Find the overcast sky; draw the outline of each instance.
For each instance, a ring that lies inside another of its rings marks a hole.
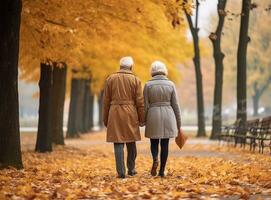
[[[210,25],[211,17],[216,14],[217,0],[202,0],[200,1],[199,14],[199,20],[200,36],[204,37],[208,37],[210,32],[213,30],[210,30]]]

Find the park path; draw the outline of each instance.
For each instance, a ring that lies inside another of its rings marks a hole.
[[[194,138],[190,138],[187,142],[183,150],[179,150],[175,144],[173,139],[171,139],[170,144],[170,156],[179,157],[187,156],[204,157],[206,156],[211,157],[224,157],[233,158],[234,153],[214,151],[214,147],[218,147],[218,142],[202,138],[200,139]],[[77,140],[78,139],[72,140],[68,140],[67,139],[66,144],[74,147],[84,148],[95,147],[99,147],[100,145],[109,147],[113,145],[109,143],[104,142],[106,141],[105,134],[104,132],[101,133],[96,133],[87,135],[83,135],[81,139]],[[148,148],[149,146],[149,142],[142,134],[142,141],[138,142],[137,143],[138,148],[137,149],[139,154],[147,155],[151,154]],[[97,134],[102,134],[99,136],[95,135]]]
[[[188,156],[203,157],[207,156],[208,157],[222,157],[232,159],[238,155],[238,153],[230,152],[226,152],[216,151],[216,148],[219,148],[218,142],[209,140],[206,138],[195,138],[191,137],[187,142],[183,150],[179,150],[174,143],[174,139],[170,141],[170,156],[179,157]],[[109,147],[113,145],[110,143],[105,143],[106,139],[105,132],[103,131],[101,132],[96,132],[87,134],[83,134],[80,138],[72,139],[66,139],[65,142],[66,145],[69,146],[82,149],[97,148],[104,146]],[[21,136],[22,146],[22,150],[33,150],[35,146],[36,139],[36,135],[35,131],[30,133],[23,133]],[[148,148],[149,142],[142,134],[142,141],[137,142],[138,149],[138,153],[146,155],[151,153]]]
[[[221,158],[234,161],[247,163],[248,159],[244,155],[243,153],[251,154],[248,150],[244,150],[239,148],[234,148],[224,143],[221,144],[217,141],[213,141],[206,138],[196,138],[190,133],[188,133],[189,138],[183,149],[181,150],[178,148],[173,139],[170,140],[169,156],[176,157],[190,157],[188,156],[196,157]],[[77,148],[84,150],[105,148],[113,151],[113,147],[111,143],[106,143],[106,135],[105,131],[98,131],[93,133],[83,134],[79,138],[71,139],[66,139],[65,142],[66,146]],[[36,133],[32,132],[30,133],[25,133],[21,134],[22,148],[23,151],[33,150],[35,147],[36,137]],[[149,144],[149,140],[145,138],[142,133],[142,140],[137,143],[137,148],[138,154],[141,154],[145,156],[150,156]],[[265,152],[265,156],[269,154],[269,152]]]

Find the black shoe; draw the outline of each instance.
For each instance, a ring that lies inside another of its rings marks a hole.
[[[124,179],[125,179],[125,174],[119,174],[117,177],[117,178]]]
[[[158,175],[162,178],[166,177],[165,176],[165,173],[160,171]]]
[[[158,160],[154,161],[152,166],[151,173],[152,176],[156,176],[157,175],[158,161],[156,161]]]
[[[130,171],[128,171],[128,175],[130,176],[134,176],[138,173],[134,170]]]

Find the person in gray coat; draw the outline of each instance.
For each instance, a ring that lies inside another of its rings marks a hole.
[[[157,175],[158,161],[158,157],[159,141],[161,146],[160,161],[160,165],[159,176],[164,177],[165,175],[164,173],[168,155],[168,147],[170,138],[175,138],[180,130],[181,125],[181,121],[180,112],[176,90],[174,83],[167,78],[168,73],[165,64],[159,61],[155,61],[151,66],[151,73],[152,79],[147,82],[144,88],[145,116],[146,125],[145,132],[145,137],[150,138],[152,158],[153,158],[153,163],[151,171],[151,175],[155,176]]]

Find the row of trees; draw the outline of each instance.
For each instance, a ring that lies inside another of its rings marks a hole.
[[[244,125],[247,119],[247,98],[248,94],[252,96],[253,108],[255,117],[258,113],[259,99],[268,88],[270,84],[271,71],[269,59],[266,59],[268,52],[270,52],[271,31],[266,26],[270,20],[270,15],[268,7],[270,6],[270,1],[266,0],[253,2],[249,0],[243,0],[240,4],[236,5],[236,2],[225,0],[220,0],[217,7],[218,21],[216,32],[210,34],[209,38],[212,39],[216,73],[213,112],[213,127],[211,136],[212,140],[218,138],[221,132],[222,112],[223,76],[224,67],[223,62],[226,53],[226,58],[227,71],[230,75],[231,84],[230,82],[227,86],[236,88],[236,96],[237,108],[236,119],[241,119],[241,123]],[[223,29],[225,18],[228,19],[225,28]],[[221,52],[221,45],[224,50],[225,54]],[[221,37],[223,37],[224,42],[221,44]],[[236,80],[236,84],[232,84],[233,80]],[[239,34],[236,30],[240,29]],[[255,9],[255,12],[250,12]]]
[[[222,104],[223,70],[223,61],[224,55],[221,50],[221,39],[222,31],[226,14],[225,8],[226,6],[227,0],[218,0],[217,8],[218,18],[219,18],[217,27],[215,32],[211,33],[209,37],[212,43],[213,47],[213,55],[215,63],[215,77],[214,100],[214,104],[212,126],[212,133],[211,138],[215,138],[221,131],[222,119]],[[204,102],[203,91],[203,84],[202,80],[200,48],[199,33],[200,30],[198,25],[200,1],[196,0],[193,2],[195,6],[191,7],[188,0],[184,0],[180,5],[184,11],[189,27],[193,39],[194,49],[194,56],[193,60],[195,69],[197,105],[198,128],[197,137],[206,137],[205,122]],[[192,20],[193,9],[194,9],[194,14],[195,21]]]
[[[67,67],[65,63],[49,63],[42,63],[40,67],[41,72],[39,84],[40,88],[40,92],[39,115],[38,130],[36,146],[36,151],[43,152],[52,151],[52,144],[60,145],[64,145],[63,120],[65,96],[66,92],[66,87]],[[94,96],[91,90],[91,74],[87,67],[82,67],[81,71],[73,70],[71,85],[69,116],[68,123],[67,138],[72,138],[79,137],[79,133],[86,133],[91,131],[93,127],[93,114]],[[98,116],[102,116],[102,105],[100,100],[99,102],[100,111]],[[100,121],[99,124],[102,128],[102,124]]]
[[[60,144],[64,145],[63,126],[63,116],[65,95],[66,75],[67,66],[64,63],[62,68],[56,66],[57,63],[48,64],[42,63],[40,69],[41,67],[41,75],[39,83],[40,91],[39,113],[38,132],[36,146],[36,151],[43,152],[52,151],[52,143]]]
[[[259,13],[260,16],[254,15],[252,18],[252,22],[250,22],[250,11],[258,7],[258,4],[250,2],[252,0],[242,0],[241,13],[240,10],[236,13],[229,11],[230,10],[236,7],[236,2],[231,2],[229,10],[225,10],[228,0],[218,0],[217,9],[217,15],[218,17],[216,29],[209,35],[213,48],[213,54],[215,66],[215,81],[213,105],[212,130],[211,139],[217,139],[221,133],[222,121],[223,78],[224,66],[223,62],[225,55],[222,51],[221,43],[223,34],[227,32],[235,33],[239,25],[239,37],[232,41],[228,40],[226,42],[225,49],[227,52],[227,56],[231,57],[229,64],[227,65],[236,67],[236,70],[230,66],[231,70],[236,72],[237,82],[236,86],[237,108],[236,118],[241,119],[241,123],[245,124],[247,117],[247,88],[252,88],[252,95],[254,111],[254,114],[257,115],[259,99],[269,86],[271,84],[270,61],[265,59],[265,53],[269,53],[270,32],[268,32],[267,28],[262,28],[263,32],[259,32],[258,27],[262,24],[266,27],[260,20],[269,21],[270,17],[266,12],[269,12],[270,2],[266,1],[260,1],[262,9]],[[195,69],[197,89],[198,121],[198,132],[197,136],[205,136],[204,111],[204,105],[202,81],[200,58],[199,37],[198,38],[199,29],[198,24],[200,0],[195,0],[192,5],[186,0],[180,4],[184,11],[186,16],[193,40],[194,46],[194,58],[193,58]],[[226,16],[227,18],[234,23],[224,31],[223,30]],[[253,35],[259,35],[254,38],[250,38],[248,34],[249,29],[255,29]],[[248,52],[248,43],[254,39],[253,48]],[[247,69],[254,74],[249,74],[249,80],[247,84]],[[195,21],[193,23],[191,15],[194,12]],[[238,23],[237,17],[240,17],[240,23]],[[232,60],[237,60],[236,65]],[[246,57],[248,53],[250,54],[249,58]]]
[[[22,168],[19,131],[18,100],[18,89],[17,85],[19,48],[20,45],[20,66],[21,78],[30,81],[39,82],[40,90],[40,99],[38,133],[36,147],[36,151],[43,152],[52,151],[52,143],[63,144],[64,140],[62,128],[63,122],[63,108],[65,96],[65,88],[67,83],[70,98],[70,108],[67,137],[77,137],[79,133],[89,130],[92,125],[93,94],[98,95],[99,111],[102,112],[102,88],[105,78],[118,67],[117,62],[121,56],[129,54],[135,58],[136,62],[135,73],[141,77],[143,81],[149,79],[149,72],[146,68],[152,61],[158,58],[167,63],[174,63],[185,60],[192,52],[190,46],[185,37],[185,26],[181,26],[177,29],[173,30],[168,20],[174,18],[172,8],[166,7],[163,2],[152,1],[146,2],[142,0],[117,2],[113,1],[80,1],[80,4],[71,0],[49,0],[44,1],[18,0],[8,0],[3,3],[4,7],[1,7],[1,56],[0,63],[4,70],[1,74],[0,87],[6,98],[1,98],[0,114],[1,118],[0,136],[1,144],[0,158],[1,168],[12,166],[18,168]],[[174,65],[168,65],[172,80],[178,80],[178,74]],[[23,8],[21,13],[22,3],[23,1]],[[64,12],[59,13],[59,9]]]
[[[251,100],[253,107],[253,115],[257,117],[260,101],[265,95],[270,87],[271,79],[270,81],[271,74],[270,59],[268,58],[270,54],[271,47],[270,43],[271,39],[271,31],[266,24],[270,24],[270,9],[268,9],[270,4],[270,0],[263,0],[252,4],[256,8],[254,12],[251,13],[249,23],[249,35],[250,33],[249,41],[247,61],[247,95]],[[233,77],[235,77],[236,69],[236,64],[230,65],[231,60],[236,58],[236,54],[237,48],[235,44],[238,42],[238,38],[234,31],[239,25],[237,20],[234,20],[240,15],[233,14],[238,11],[238,7],[232,3],[228,5],[228,8],[233,11],[232,16],[234,16],[232,20],[227,21],[224,33],[224,40],[223,49],[227,55],[227,59],[225,60],[225,64],[229,65],[227,73],[229,77]],[[229,82],[236,82],[231,78]]]
[[[71,93],[69,113],[68,126],[67,137],[71,138],[78,137],[79,137],[79,133],[89,132],[93,127],[93,111],[94,95],[92,94],[90,85],[91,83],[91,76],[90,72],[87,71],[87,68],[83,68],[82,72],[80,73],[85,73],[85,77],[78,78],[74,77],[80,72],[73,70],[74,75],[71,82]],[[101,113],[98,114],[101,115]]]

